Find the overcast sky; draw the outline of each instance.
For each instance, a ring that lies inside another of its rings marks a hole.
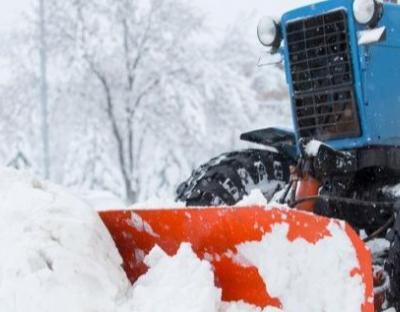
[[[18,18],[20,15],[22,10],[28,6],[29,4],[29,0],[0,0],[0,29],[3,30],[7,30],[13,27],[14,23],[18,23]]]
[[[227,26],[240,16],[242,14],[247,14],[251,12],[255,12],[259,15],[272,15],[277,16],[286,10],[294,7],[313,2],[317,2],[314,0],[185,0],[188,1],[192,1],[209,15],[212,24],[219,28],[223,28]],[[30,3],[37,0],[0,0],[0,30],[5,31],[13,27],[14,23],[18,23],[21,11],[25,8],[29,8]]]
[[[256,14],[261,16],[266,15],[279,16],[285,11],[295,7],[310,3],[315,3],[315,0],[195,0],[196,3],[202,8],[208,12],[213,21],[223,26],[232,22],[236,18],[240,16],[240,14],[252,12],[256,12]]]

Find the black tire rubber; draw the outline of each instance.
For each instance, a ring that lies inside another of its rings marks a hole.
[[[190,178],[185,182],[180,185],[177,191],[177,200],[185,202],[187,206],[202,206],[235,205],[254,189],[259,188],[268,200],[288,182],[290,175],[289,170],[289,166],[294,163],[284,155],[260,149],[249,149],[246,150],[224,154],[211,160],[193,172]]]
[[[390,284],[390,290],[387,296],[388,301],[390,306],[395,308],[397,312],[400,311],[400,216],[398,215],[396,220],[395,225],[390,235],[391,245],[389,253],[388,258],[385,265],[385,270],[389,275],[391,283]]]

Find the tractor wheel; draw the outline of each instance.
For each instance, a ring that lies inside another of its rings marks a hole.
[[[265,150],[251,149],[242,151],[227,153],[215,158],[194,171],[189,179],[180,185],[177,191],[177,199],[184,202],[189,206],[235,205],[253,190],[257,188],[261,191],[268,200],[288,182],[290,176],[289,167],[293,162],[283,155]]]
[[[385,267],[386,272],[388,272],[391,281],[390,286],[390,291],[388,295],[388,300],[390,305],[396,309],[396,311],[400,311],[400,215],[398,215],[396,220],[395,225],[391,234],[391,246],[388,258]]]

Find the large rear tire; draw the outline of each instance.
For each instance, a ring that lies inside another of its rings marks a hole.
[[[290,175],[289,168],[293,161],[281,154],[259,149],[249,149],[246,150],[224,154],[211,160],[193,172],[190,178],[185,182],[180,185],[177,191],[178,200],[184,202],[189,206],[235,205],[254,189],[259,188],[266,198],[269,199],[286,184],[288,183]]]

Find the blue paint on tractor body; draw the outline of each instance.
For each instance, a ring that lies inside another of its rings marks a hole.
[[[330,140],[324,142],[336,149],[343,150],[352,149],[369,146],[400,146],[400,5],[384,3],[383,15],[376,27],[386,27],[386,36],[383,41],[366,45],[358,45],[357,32],[368,28],[357,23],[354,17],[352,0],[331,0],[300,8],[286,13],[281,19],[281,30],[286,43],[286,24],[291,21],[324,14],[330,11],[344,9],[348,12],[349,33],[355,85],[357,106],[361,127],[361,137]],[[292,83],[287,45],[285,44],[281,50],[284,55],[286,76],[289,87],[290,95],[294,93]],[[293,119],[296,129],[296,135],[299,139],[294,103],[292,103],[293,113]]]

